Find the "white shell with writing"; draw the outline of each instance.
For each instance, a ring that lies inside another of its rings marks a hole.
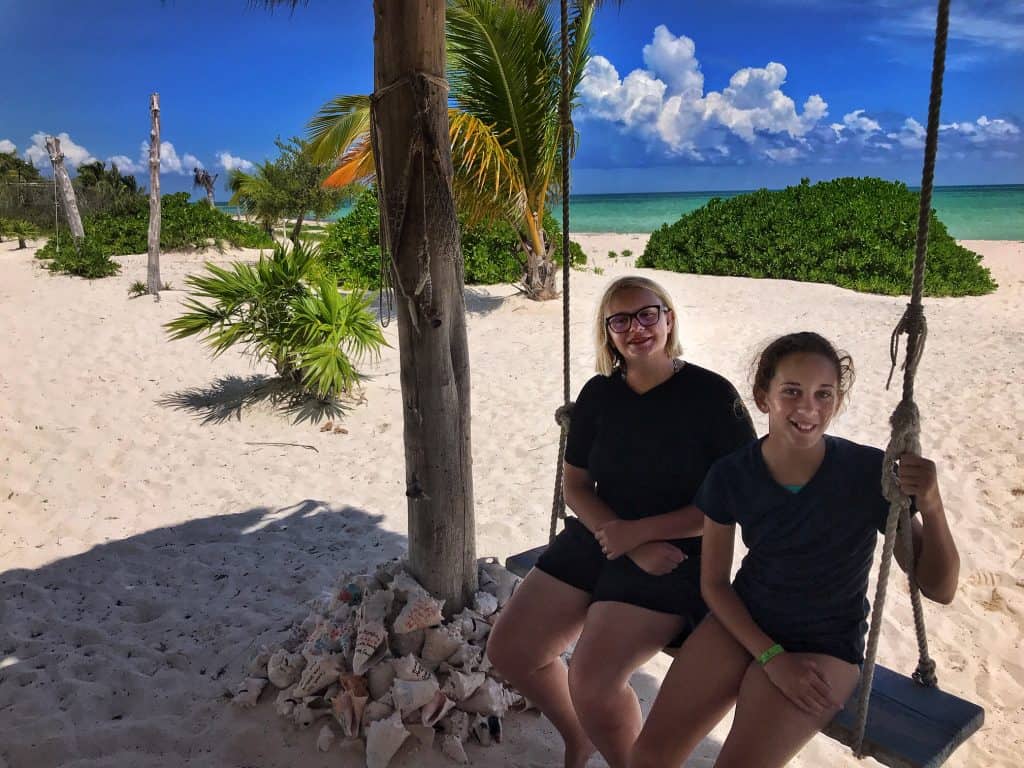
[[[371,723],[366,732],[366,748],[367,768],[386,768],[398,750],[409,735],[409,731],[402,724],[400,715],[396,712],[388,718]]]

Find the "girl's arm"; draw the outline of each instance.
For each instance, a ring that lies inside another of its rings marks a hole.
[[[594,481],[587,469],[563,462],[563,494],[566,505],[573,511],[584,525],[592,532],[596,532],[605,524],[619,519],[610,507],[596,495]]]
[[[704,515],[697,507],[691,505],[659,515],[633,520],[612,520],[602,525],[595,533],[609,559],[615,559],[644,543],[699,536],[703,533]]]
[[[701,589],[704,599],[713,615],[751,655],[756,663],[760,663],[770,681],[794,704],[803,711],[816,717],[830,710],[840,707],[842,703],[832,701],[831,687],[814,660],[803,655],[776,652],[776,642],[761,629],[731,585],[730,576],[734,550],[735,525],[724,525],[705,517],[701,571]],[[767,653],[768,660],[762,663],[759,657]]]
[[[945,604],[951,603],[957,588],[960,562],[958,552],[947,522],[937,482],[937,473],[934,463],[927,459],[911,454],[904,454],[900,459],[898,474],[899,483],[904,493],[914,496],[920,515],[920,519],[913,519],[911,528],[915,554],[914,575],[922,593],[931,600]],[[906,571],[911,565],[905,562],[901,546],[896,546],[898,564]]]

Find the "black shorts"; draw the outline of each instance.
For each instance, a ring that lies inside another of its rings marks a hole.
[[[611,561],[605,557],[594,535],[576,517],[568,517],[563,530],[539,558],[535,566],[550,576],[590,594],[593,602],[609,601],[620,602],[682,617],[685,623],[680,633],[669,645],[677,648],[708,613],[699,588],[700,557],[692,553],[671,573],[660,576],[648,574],[625,555]]]

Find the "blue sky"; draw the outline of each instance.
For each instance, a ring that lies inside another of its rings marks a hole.
[[[597,16],[590,64],[576,118],[582,141],[573,167],[576,193],[729,189],[785,186],[807,175],[815,180],[844,175],[874,175],[919,183],[935,5],[917,0],[751,0],[679,1],[625,0],[620,7],[608,2]],[[161,93],[165,191],[191,188],[191,168],[198,163],[218,174],[275,155],[274,138],[303,134],[308,117],[335,94],[367,92],[371,88],[373,23],[371,0],[313,0],[293,13],[249,8],[245,0],[0,0],[0,151],[15,151],[49,170],[41,144],[46,133],[61,135],[69,163],[116,159],[123,168],[143,170],[141,150],[148,137],[148,93]],[[1024,4],[1016,0],[954,0],[937,175],[939,184],[1024,183]]]

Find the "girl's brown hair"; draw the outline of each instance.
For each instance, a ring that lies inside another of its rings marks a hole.
[[[752,392],[755,402],[760,402],[759,394],[766,393],[781,360],[793,354],[812,354],[821,356],[832,362],[836,370],[838,382],[838,401],[841,406],[854,383],[855,373],[852,358],[847,352],[838,349],[829,341],[819,334],[805,331],[787,334],[776,339],[767,345],[757,358],[752,371]]]

